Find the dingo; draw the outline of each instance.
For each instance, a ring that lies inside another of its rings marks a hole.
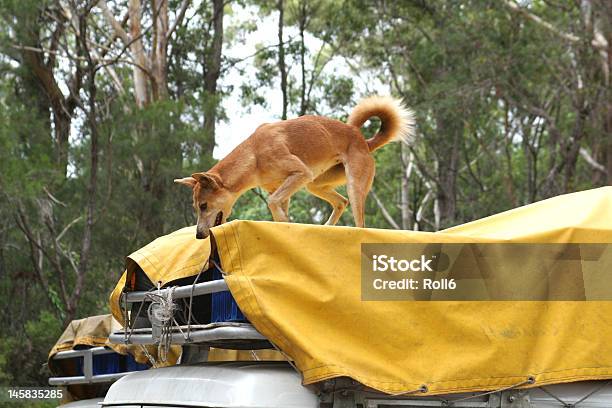
[[[326,224],[333,225],[337,223],[346,206],[350,202],[356,227],[364,227],[364,204],[372,184],[375,171],[375,163],[370,153],[392,141],[412,142],[415,131],[414,113],[402,105],[400,101],[390,97],[372,96],[361,101],[353,110],[346,123],[324,117],[311,115],[259,126],[254,133],[208,171],[194,174],[190,177],[173,180],[193,188],[193,204],[198,216],[196,237],[200,239],[208,237],[210,228],[225,222],[238,198],[248,190],[260,186],[269,193],[268,206],[275,221],[289,222],[288,211],[290,197],[304,186],[312,194],[333,205],[333,211]],[[381,127],[374,137],[365,140],[359,128],[371,117],[378,117],[381,121]],[[342,184],[347,184],[348,200],[334,190]]]

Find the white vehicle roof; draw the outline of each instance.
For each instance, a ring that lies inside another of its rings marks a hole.
[[[243,408],[316,408],[318,404],[317,396],[311,390],[301,385],[301,378],[291,367],[284,363],[246,363],[225,363],[187,366],[182,365],[136,372],[123,377],[111,386],[101,406],[138,406],[152,404],[159,406],[177,406]]]
[[[99,405],[103,400],[103,398],[94,398],[92,399],[80,400],[67,403],[59,406],[58,408],[98,408],[101,406]]]
[[[226,408],[318,408],[320,400],[315,392],[301,384],[301,378],[287,363],[259,362],[234,362],[230,363],[209,363],[197,365],[181,365],[132,373],[122,378],[111,386],[101,406],[106,407],[138,408],[145,407],[203,407]],[[448,405],[443,401],[448,399],[454,407],[510,407],[557,408],[578,403],[576,408],[612,408],[612,381],[586,381],[554,385],[526,390],[510,390],[493,395],[470,393],[443,395],[428,397],[409,396],[395,397],[366,391],[362,393],[363,406],[370,408],[415,406],[413,407],[442,407]],[[508,397],[522,399],[521,395],[528,399],[523,403],[506,404]],[[62,406],[61,408],[82,408],[78,406]],[[353,403],[345,406],[357,406]]]

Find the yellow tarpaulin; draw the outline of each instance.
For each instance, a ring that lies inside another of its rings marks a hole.
[[[56,372],[54,362],[52,359],[58,352],[77,349],[85,347],[109,347],[121,354],[126,354],[125,347],[113,345],[108,342],[108,336],[112,331],[121,329],[121,325],[110,315],[99,315],[71,321],[53,347],[50,351],[48,357],[50,370]]]
[[[360,251],[362,243],[455,243],[478,242],[569,243],[612,243],[612,186],[554,198],[438,233],[349,228],[263,222],[235,221],[212,229],[227,283],[240,308],[256,328],[292,358],[303,374],[305,384],[341,376],[350,377],[368,386],[387,393],[411,392],[426,385],[429,394],[490,390],[523,383],[532,376],[536,379],[533,386],[583,380],[612,378],[612,301],[543,302],[527,301],[510,302],[506,301],[361,301]]]
[[[77,375],[73,372],[63,372],[66,367],[70,370],[74,369],[73,364],[63,364],[68,360],[53,360],[53,356],[62,351],[73,350],[90,347],[107,347],[122,355],[132,354],[137,362],[144,364],[150,363],[141,348],[136,345],[128,345],[114,344],[109,342],[108,337],[112,332],[120,330],[122,326],[110,314],[93,316],[71,321],[50,351],[48,357],[48,364],[51,371],[56,374],[62,376],[70,376]],[[157,350],[150,348],[149,352],[155,355]]]
[[[429,394],[496,389],[524,382],[530,376],[537,378],[534,386],[580,380],[612,378],[612,302],[595,301],[573,302],[472,302],[360,301],[360,243],[456,243],[479,242],[564,243],[612,243],[612,186],[553,198],[437,233],[367,229],[259,222],[236,221],[213,229],[227,282],[241,309],[258,330],[269,338],[297,363],[307,384],[339,376],[349,376],[371,387],[390,393],[412,391],[426,384]],[[188,227],[161,238],[128,257],[128,273],[140,267],[151,281],[166,284],[199,273],[211,253],[209,240],[195,240],[195,227]],[[115,318],[122,320],[118,297],[131,273],[124,274],[111,296],[111,309]],[[214,352],[210,359],[241,358],[250,353]]]
[[[562,195],[471,222],[447,229],[440,232],[458,235],[512,242],[539,243],[564,243],[569,242],[610,243],[612,234],[612,187],[604,187],[580,192]]]
[[[121,328],[118,322],[110,315],[106,314],[71,321],[50,351],[48,357],[48,365],[50,370],[54,375],[62,377],[73,377],[79,375],[79,364],[77,359],[66,359],[56,360],[52,358],[59,352],[94,347],[108,347],[120,354],[127,354],[127,348],[122,345],[116,345],[108,343],[108,337],[111,332]],[[66,386],[66,391],[63,396],[61,402],[63,404],[73,401],[103,396],[109,384],[75,384]]]

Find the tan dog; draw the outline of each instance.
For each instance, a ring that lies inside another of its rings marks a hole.
[[[196,238],[208,238],[210,228],[225,222],[238,198],[248,190],[260,186],[269,193],[268,206],[275,221],[289,222],[288,211],[290,197],[304,186],[312,194],[333,205],[333,211],[326,224],[335,225],[348,204],[347,199],[334,190],[339,186],[346,183],[356,227],[363,227],[365,201],[371,187],[375,171],[375,163],[370,153],[391,141],[400,140],[409,144],[414,136],[414,117],[412,111],[404,107],[399,100],[389,97],[374,96],[362,100],[353,110],[346,123],[320,116],[306,116],[259,126],[254,133],[208,171],[173,181],[193,188],[193,204],[198,216]],[[359,128],[371,117],[378,117],[381,121],[380,131],[373,137],[365,140]]]

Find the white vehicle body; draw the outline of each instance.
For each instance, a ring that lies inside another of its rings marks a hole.
[[[300,376],[289,364],[266,362],[233,362],[229,363],[208,363],[193,365],[181,365],[133,373],[118,380],[111,387],[100,407],[145,408],[152,407],[175,408],[183,407],[236,408],[382,408],[452,407],[463,408],[605,408],[612,407],[612,383],[604,381],[581,382],[553,385],[545,388],[513,389],[490,393],[476,393],[421,397],[412,395],[392,396],[354,387],[355,383],[347,379],[325,381],[321,387],[302,386]]]
[[[57,408],[99,408],[104,399],[102,398],[95,398],[91,399],[75,401],[61,405]]]
[[[151,370],[131,374],[118,381],[109,389],[102,406],[107,407],[137,407],[153,405],[167,407],[212,407],[245,408],[249,407],[272,408],[312,408],[318,406],[318,398],[313,391],[301,385],[300,377],[289,365],[281,363],[218,363],[187,366],[175,366]]]

